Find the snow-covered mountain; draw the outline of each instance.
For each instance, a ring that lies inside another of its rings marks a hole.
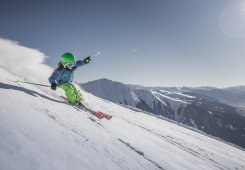
[[[105,170],[123,170],[127,169],[138,170],[189,169],[222,169],[226,170],[235,169],[243,170],[245,167],[245,151],[242,149],[216,139],[200,132],[189,129],[167,120],[137,111],[134,111],[100,98],[94,96],[84,91],[85,100],[84,104],[94,110],[100,110],[113,116],[112,120],[98,119],[86,112],[77,109],[67,104],[58,97],[64,93],[59,90],[54,92],[47,88],[15,83],[17,79],[36,79],[37,83],[45,82],[50,72],[44,69],[42,70],[42,74],[35,74],[41,68],[48,67],[41,63],[43,60],[43,54],[37,52],[33,55],[28,48],[24,47],[12,42],[0,39],[0,87],[1,100],[0,105],[0,170],[78,170],[80,169],[85,170],[96,169]],[[4,62],[8,60],[17,61],[22,56],[24,61],[25,56],[32,56],[31,66],[25,62],[7,66]],[[4,47],[1,44],[7,44],[8,48]],[[13,52],[19,55],[12,55]],[[24,73],[28,73],[27,77]]]
[[[211,87],[193,88],[184,87],[180,88],[146,87],[124,84],[105,79],[95,80],[81,85],[84,90],[104,99],[117,103],[130,106],[168,118],[203,131],[209,134],[233,143],[244,148],[245,148],[245,116],[244,111],[234,106],[231,106],[233,102],[238,101],[242,98],[245,102],[245,94],[239,94],[223,89],[219,89]]]
[[[233,106],[241,108],[245,108],[245,92],[243,86],[239,86],[237,87],[233,87],[221,89],[215,88],[185,88],[190,90],[199,94],[203,94],[203,95],[211,97],[219,101],[219,102],[227,104]]]

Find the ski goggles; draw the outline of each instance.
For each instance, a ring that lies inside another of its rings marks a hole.
[[[76,63],[74,62],[70,63],[65,64],[66,67],[72,68],[76,66]]]

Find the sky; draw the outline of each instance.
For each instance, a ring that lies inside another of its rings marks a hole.
[[[245,85],[245,11],[245,0],[239,0],[125,0],[72,0],[68,1],[58,0],[49,1],[11,0],[1,0],[0,5],[0,38],[16,41],[24,46],[38,50],[49,57],[44,62],[55,69],[63,53],[71,51],[78,59],[82,59],[99,51],[103,54],[94,58],[91,63],[78,69],[75,75],[75,80],[82,83],[102,78],[107,78],[119,82],[149,86],[208,86],[223,87],[241,85]]]

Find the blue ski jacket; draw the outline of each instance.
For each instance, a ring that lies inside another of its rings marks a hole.
[[[74,71],[79,67],[84,65],[85,64],[84,61],[80,60],[76,61],[76,66],[71,70],[67,70],[67,69],[63,67],[61,63],[58,64],[58,69],[57,67],[49,78],[49,80],[50,84],[54,83],[58,85],[62,84],[63,83],[71,83],[73,81]]]

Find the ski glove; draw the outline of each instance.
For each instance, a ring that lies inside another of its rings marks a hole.
[[[57,84],[56,83],[52,83],[51,85],[51,89],[54,90],[56,90],[57,86]]]
[[[89,57],[91,56],[87,57],[83,60],[85,64],[89,63],[91,61],[91,57]]]

